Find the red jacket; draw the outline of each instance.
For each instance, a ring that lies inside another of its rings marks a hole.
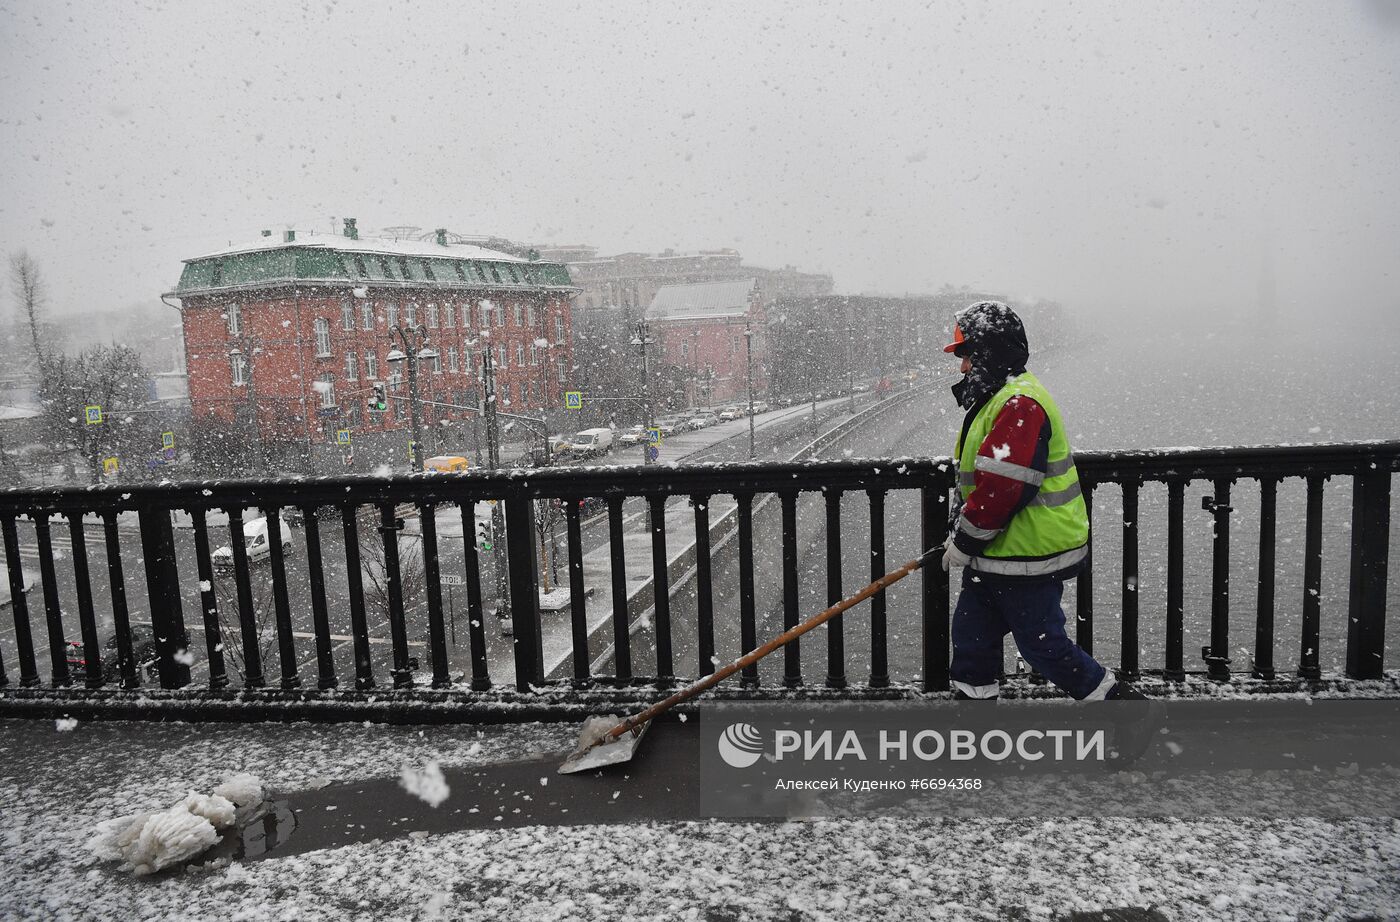
[[[976,468],[973,490],[961,506],[953,542],[962,551],[972,556],[980,555],[996,536],[1038,493],[1040,485],[985,469]],[[996,460],[1004,471],[1007,464],[1041,473],[1042,480],[1047,470],[1051,426],[1047,415],[1039,403],[1028,396],[1017,395],[1007,401],[997,415],[988,435],[978,450],[978,456]],[[975,415],[975,411],[968,414],[968,423]]]

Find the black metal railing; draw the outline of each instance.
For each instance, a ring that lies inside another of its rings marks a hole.
[[[662,685],[710,671],[720,648],[755,649],[761,640],[759,594],[772,594],[784,628],[800,621],[800,591],[824,578],[828,603],[852,590],[849,559],[868,556],[871,580],[886,572],[891,541],[905,551],[943,542],[955,475],[946,459],[899,459],[340,478],[0,492],[0,524],[8,570],[13,633],[0,641],[0,686],[134,690],[153,677],[166,689],[191,688],[193,664],[208,695],[276,688],[303,696],[352,683],[355,691],[457,688],[481,693],[498,686],[493,669],[518,693],[568,686]],[[1296,675],[1306,681],[1323,676],[1318,654],[1324,643],[1345,643],[1345,675],[1358,680],[1382,677],[1388,571],[1390,478],[1400,461],[1400,442],[1299,447],[1082,453],[1076,459],[1100,544],[1106,528],[1121,529],[1120,675],[1131,678],[1149,672],[1177,681],[1198,670],[1221,682],[1242,676],[1230,667],[1232,485],[1248,480],[1260,485],[1260,519],[1253,677],[1275,679],[1276,495],[1279,482],[1298,477],[1306,484],[1303,594]],[[918,575],[916,594],[892,609],[885,594],[827,624],[824,663],[813,665],[808,645],[792,644],[781,657],[781,669],[750,667],[740,676],[740,687],[822,685],[828,688],[910,686],[933,692],[948,689],[949,575],[934,566]],[[1353,484],[1345,638],[1322,636],[1322,486],[1331,477]],[[1186,657],[1185,493],[1194,482],[1206,483],[1212,555],[1209,639],[1199,664]],[[535,522],[541,501],[562,506],[569,594],[567,620],[550,624],[551,636],[568,646],[566,679],[547,680],[539,596],[541,537]],[[1143,614],[1139,589],[1140,491],[1154,481],[1166,487],[1165,608]],[[505,510],[506,646],[486,630],[496,584],[485,577],[491,563],[469,534],[479,502],[499,499]],[[468,666],[453,676],[447,633],[457,629],[444,604],[444,571],[460,569],[467,605]],[[629,580],[625,512],[635,512],[650,546],[650,603],[640,635],[636,580]],[[584,555],[607,552],[611,573],[610,631],[590,617]],[[1074,616],[1078,643],[1092,651],[1097,635],[1093,556],[1078,582]],[[40,676],[25,556],[37,556],[50,674]],[[232,591],[220,599],[209,518],[227,514]],[[267,521],[266,570],[251,561],[243,538],[243,512],[260,509]],[[377,556],[386,640],[371,629],[365,558]],[[445,557],[436,519],[455,510],[465,523],[459,561]],[[686,630],[677,635],[675,547],[688,546]],[[409,511],[421,520],[421,563],[401,561],[402,519]],[[300,568],[284,553],[283,513],[303,521],[305,562]],[[328,595],[328,573],[340,563],[325,553],[323,531],[340,519],[345,570]],[[67,522],[73,556],[64,587],[55,564],[53,521]],[[143,578],[150,619],[149,641],[133,631],[131,583]],[[97,526],[108,577],[99,601],[88,555],[89,525]],[[773,560],[772,579],[756,565],[755,521],[776,514],[774,537],[756,549]],[[1122,490],[1121,522],[1094,508],[1094,492],[1111,484]],[[1162,660],[1145,669],[1139,655],[1144,625],[1163,638]],[[850,496],[863,506],[864,541],[843,543]],[[695,535],[668,536],[668,513],[689,504]],[[184,604],[196,598],[204,644],[191,645]],[[193,548],[178,550],[171,512],[188,515]],[[737,579],[716,585],[719,555],[732,553]],[[802,570],[801,524],[821,537]],[[589,497],[605,500],[605,514],[586,521],[580,507]],[[421,579],[420,605],[405,607],[405,580]],[[695,669],[677,669],[676,643],[694,652]],[[35,549],[21,554],[21,527],[34,533]],[[889,505],[906,510],[888,537]],[[428,662],[415,663],[414,638],[422,636]],[[716,498],[732,499],[732,509],[712,515]],[[374,647],[388,644],[390,657],[377,663]],[[67,640],[76,613],[79,641]],[[349,645],[349,668],[335,655]],[[140,548],[122,538],[136,528]],[[104,646],[98,620],[113,632]]]

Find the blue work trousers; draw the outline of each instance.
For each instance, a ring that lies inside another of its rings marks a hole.
[[[1063,581],[1058,579],[1010,580],[985,579],[971,570],[964,570],[961,591],[952,622],[953,654],[950,677],[956,682],[986,690],[1000,682],[1003,674],[1003,637],[1010,631],[1023,658],[1040,674],[1076,699],[1085,699],[1103,683],[1107,674],[1105,668],[1067,637],[1065,617],[1061,604]]]

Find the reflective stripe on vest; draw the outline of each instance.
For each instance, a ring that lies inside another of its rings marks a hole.
[[[1089,530],[1088,515],[1072,452],[1064,433],[1064,425],[1055,402],[1033,374],[1024,373],[1009,380],[977,413],[957,447],[959,491],[964,501],[974,490],[978,470],[1038,486],[1037,495],[1000,530],[974,529],[961,520],[959,528],[983,540],[990,540],[981,556],[974,557],[969,567],[983,572],[1023,576],[1045,575],[1071,567],[1086,558]],[[978,454],[999,413],[1010,399],[1021,394],[1036,401],[1044,410],[1051,432],[1045,473],[1001,459]]]

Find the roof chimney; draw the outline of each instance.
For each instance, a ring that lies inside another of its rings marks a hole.
[[[290,243],[295,241],[296,234],[296,230],[286,230],[284,233],[284,243]]]
[[[354,240],[358,239],[358,232],[355,218],[343,218],[344,225],[343,232],[344,237]]]
[[[447,241],[446,236],[447,232],[445,228],[439,228],[435,230],[436,243],[441,246],[447,246]]]

